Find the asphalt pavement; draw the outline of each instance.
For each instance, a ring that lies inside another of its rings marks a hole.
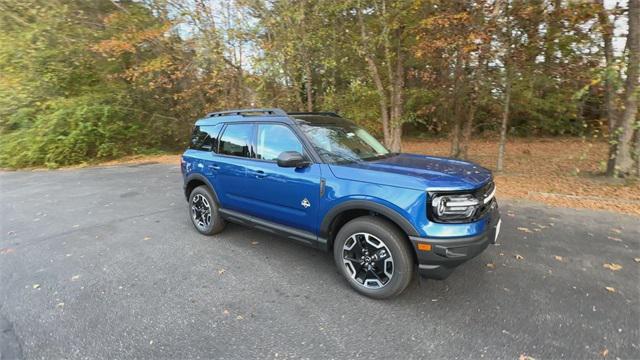
[[[456,270],[445,282],[416,278],[402,296],[384,301],[368,299],[355,293],[335,269],[331,255],[269,234],[230,224],[222,234],[208,238],[197,233],[189,221],[178,166],[162,164],[137,165],[68,170],[0,173],[0,359],[168,358],[173,359],[217,358],[222,359],[353,358],[516,359],[523,355],[538,359],[640,359],[640,263],[633,258],[640,258],[640,218],[605,212],[553,208],[531,203],[501,201],[503,221],[499,243]]]

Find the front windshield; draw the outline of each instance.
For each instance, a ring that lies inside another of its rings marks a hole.
[[[331,163],[362,161],[368,161],[383,158],[391,153],[371,135],[363,129],[352,125],[342,124],[323,124],[301,123],[300,126],[312,143],[314,147],[324,161]]]

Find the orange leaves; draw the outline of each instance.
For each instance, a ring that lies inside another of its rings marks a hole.
[[[478,50],[479,46],[489,41],[490,37],[488,29],[478,24],[473,13],[466,11],[459,12],[448,12],[428,17],[420,22],[416,32],[417,43],[415,47],[417,57],[424,58],[430,56],[437,52],[455,48],[461,50],[464,54],[468,54]]]
[[[113,39],[104,40],[93,46],[90,48],[95,52],[100,53],[106,56],[119,56],[125,53],[131,53],[135,52],[135,47],[131,44],[127,42]]]
[[[90,49],[105,56],[114,57],[119,56],[125,53],[135,53],[140,46],[146,43],[156,41],[162,41],[165,33],[173,26],[169,23],[164,23],[154,28],[139,30],[132,26],[128,26],[111,39],[102,40]],[[114,13],[103,20],[108,25],[114,22]]]

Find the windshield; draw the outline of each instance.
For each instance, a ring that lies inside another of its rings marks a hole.
[[[367,161],[379,159],[387,156],[391,153],[371,135],[363,129],[353,125],[331,124],[319,124],[301,123],[300,127],[310,140],[316,150],[325,162],[334,163],[346,162]]]

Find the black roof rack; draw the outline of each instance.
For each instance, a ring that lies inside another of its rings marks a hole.
[[[341,116],[334,112],[289,112],[286,114],[291,115],[312,115],[329,116],[333,117],[342,118]]]
[[[287,116],[287,113],[282,110],[278,108],[257,108],[253,109],[241,109],[224,111],[208,113],[206,117],[236,116],[248,116],[259,113],[264,115],[275,116]]]

